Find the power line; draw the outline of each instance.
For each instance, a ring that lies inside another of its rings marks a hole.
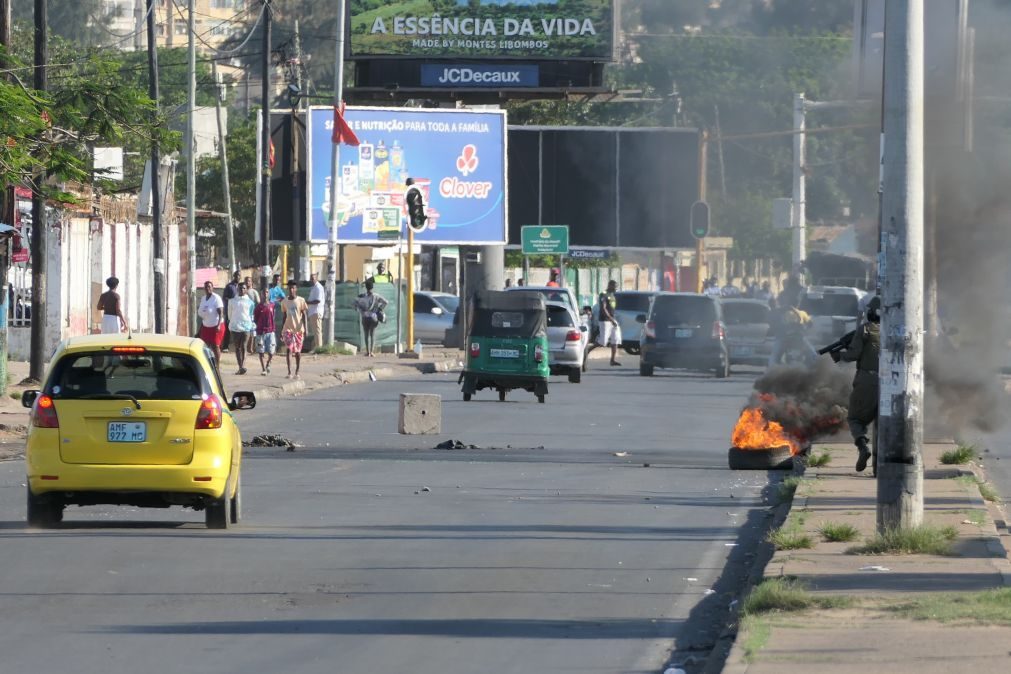
[[[264,14],[267,9],[267,4],[262,5],[256,21],[240,44],[233,49],[220,49],[206,41],[201,34],[197,34],[194,30],[194,37],[207,47],[216,53],[229,55],[240,51],[249,41],[253,37],[263,18]],[[248,8],[233,16],[231,19],[222,20],[221,23],[237,23],[236,19],[239,15],[249,12]],[[181,19],[185,19],[181,9],[178,4],[177,0],[172,0],[172,3]],[[220,26],[220,24],[213,27],[203,34],[205,36]]]

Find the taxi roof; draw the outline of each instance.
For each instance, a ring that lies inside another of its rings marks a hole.
[[[92,335],[69,338],[63,342],[62,349],[63,353],[72,352],[91,351],[125,346],[142,347],[154,350],[172,351],[197,355],[203,352],[204,344],[202,340],[187,336],[146,333],[129,333]]]

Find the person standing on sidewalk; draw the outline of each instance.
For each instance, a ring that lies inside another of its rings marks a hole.
[[[215,358],[215,365],[220,371],[221,349],[221,343],[225,332],[224,307],[222,299],[213,292],[213,285],[210,280],[204,283],[205,296],[201,301],[198,308],[198,315],[201,320],[200,338],[213,351]]]
[[[386,299],[374,293],[374,280],[370,278],[365,281],[366,292],[358,297],[354,303],[354,307],[359,311],[362,326],[367,357],[374,357],[374,334],[384,310],[388,303]]]
[[[247,276],[244,280],[246,295],[252,302],[252,306],[250,314],[250,320],[255,323],[254,318],[255,309],[260,303],[260,298],[259,293],[254,287],[252,276]],[[256,333],[255,328],[249,332],[246,343],[247,353],[251,356],[254,352],[254,345]]]
[[[268,292],[269,301],[274,311],[275,329],[275,333],[278,343],[280,342],[280,328],[283,322],[283,317],[281,311],[281,303],[285,298],[285,291],[282,283],[280,274],[274,274],[272,282]]]
[[[232,299],[238,295],[237,290],[241,279],[241,275],[239,271],[235,271],[232,276],[232,280],[224,288],[222,297],[225,309],[224,318],[226,326],[230,324],[229,306]],[[221,346],[221,350],[227,352],[229,348],[229,335],[226,331]]]
[[[277,345],[275,331],[274,308],[268,300],[268,295],[264,294],[254,310],[254,320],[256,335],[256,348],[261,366],[261,374],[265,376],[270,373],[271,364]]]
[[[236,374],[244,375],[247,371],[244,365],[246,355],[246,337],[254,327],[252,319],[252,302],[246,294],[246,286],[240,283],[237,287],[237,296],[229,300],[229,327],[238,367]]]
[[[867,305],[866,321],[857,328],[848,346],[840,352],[832,352],[833,361],[855,362],[857,367],[849,403],[847,422],[859,453],[855,469],[859,473],[865,469],[872,454],[869,446],[868,427],[877,420],[879,399],[880,309],[880,298],[874,297]]]
[[[281,304],[284,317],[284,323],[282,331],[282,339],[286,347],[286,360],[288,371],[287,378],[299,379],[300,361],[308,317],[308,307],[306,301],[297,295],[297,283],[292,279],[288,284],[288,294]],[[291,358],[294,354],[296,365],[294,375],[291,370]]]
[[[314,273],[310,277],[310,281],[311,287],[307,303],[308,307],[309,326],[313,340],[312,349],[322,346],[322,334],[323,302],[325,298],[325,291],[324,286],[318,281],[318,274]]]
[[[97,308],[103,312],[101,330],[102,334],[115,334],[128,331],[128,324],[122,312],[120,295],[116,292],[119,284],[119,279],[113,276],[108,278],[106,284],[109,289],[100,296]]]

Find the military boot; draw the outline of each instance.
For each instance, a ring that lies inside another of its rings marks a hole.
[[[859,452],[857,461],[854,469],[858,472],[864,471],[871,456],[871,452],[868,446],[868,442],[867,438],[861,437],[856,440],[855,444]]]

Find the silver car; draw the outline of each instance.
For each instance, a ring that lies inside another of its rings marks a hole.
[[[459,297],[447,293],[425,291],[414,293],[414,336],[424,344],[442,344],[445,338],[446,330],[452,327],[454,317],[459,305]]]
[[[642,325],[636,318],[649,313],[650,303],[658,293],[654,291],[616,291],[615,296],[616,303],[615,314],[621,334],[623,348],[629,355],[638,355],[640,351],[640,344]],[[599,318],[599,299],[593,308],[593,320],[595,328]]]
[[[549,366],[552,374],[567,374],[570,383],[579,383],[581,379],[581,371],[588,331],[587,327],[581,324],[577,316],[564,302],[547,302],[547,335],[549,346]]]
[[[768,364],[775,341],[770,332],[771,310],[767,303],[761,300],[728,298],[719,300],[722,306],[730,364],[746,364],[764,366]]]

